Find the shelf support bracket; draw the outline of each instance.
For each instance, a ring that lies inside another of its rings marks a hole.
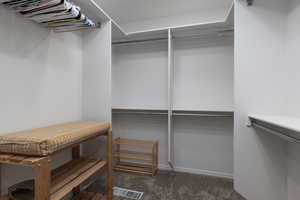
[[[102,26],[101,22],[97,22],[99,23],[96,23],[96,28],[101,28],[101,24]]]
[[[247,127],[251,127],[252,125],[252,118],[251,120],[248,116],[247,118],[246,125]]]
[[[253,5],[253,1],[255,0],[247,0],[247,4],[248,6],[252,6]]]
[[[248,6],[252,6],[254,1],[255,0],[245,0]]]

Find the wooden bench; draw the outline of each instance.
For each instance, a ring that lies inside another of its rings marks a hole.
[[[76,195],[79,195],[74,199],[84,199],[85,194],[91,195],[91,193],[80,193],[80,185],[102,168],[106,167],[107,171],[107,193],[105,197],[97,194],[94,195],[93,199],[97,200],[103,199],[112,200],[113,196],[112,181],[112,133],[108,128],[106,131],[96,135],[94,135],[95,137],[86,138],[77,143],[74,143],[46,156],[38,156],[20,155],[5,153],[0,153],[0,163],[14,165],[31,167],[35,169],[35,200],[59,200],[66,196],[68,193],[72,192]],[[87,157],[81,157],[81,143],[85,141],[93,139],[99,136],[107,136],[107,152],[106,161],[99,158]],[[72,149],[72,160],[57,169],[51,170],[50,163],[51,165],[51,157],[56,154],[68,149]]]

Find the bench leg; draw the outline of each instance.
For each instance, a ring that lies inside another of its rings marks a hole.
[[[81,147],[82,146],[78,145],[72,148],[72,158],[73,160],[78,159],[80,158],[81,154]],[[72,190],[73,196],[75,196],[79,194],[80,192],[80,186],[77,187]]]
[[[45,159],[41,160],[41,162],[36,166],[35,171],[35,200],[50,200],[50,196],[51,178],[51,172],[50,161],[50,157],[45,157]]]
[[[107,137],[107,200],[112,200],[113,198],[113,188],[112,171],[113,168],[112,163],[112,148],[113,142],[112,133],[113,132],[109,131]]]

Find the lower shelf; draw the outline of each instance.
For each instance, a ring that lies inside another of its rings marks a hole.
[[[114,141],[114,144],[118,145],[129,146],[136,147],[140,147],[150,149],[154,148],[154,147],[156,144],[156,142],[154,141],[138,140],[132,139],[119,138],[116,138]]]
[[[52,173],[51,188],[50,192],[51,194],[50,200],[58,200],[62,198],[69,193],[75,188],[85,181],[106,165],[106,161],[100,160],[102,159],[92,158],[78,158],[80,159],[73,160],[59,168],[54,170]]]
[[[153,161],[153,157],[152,153],[141,152],[131,151],[123,150],[119,150],[121,151],[118,151],[114,153],[114,157],[117,157],[125,159],[134,160]]]
[[[117,163],[114,167],[114,170],[118,171],[127,172],[141,173],[142,174],[152,175],[152,176],[156,174],[157,170],[157,168],[153,169],[151,168],[152,166],[138,164],[134,165],[131,163],[119,162],[121,163]]]

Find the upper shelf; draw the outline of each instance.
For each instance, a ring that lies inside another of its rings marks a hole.
[[[173,110],[172,113],[173,116],[189,116],[208,117],[232,117],[234,116],[234,112],[232,111],[207,111],[201,110],[203,111],[197,110]],[[113,108],[112,111],[113,114],[133,114],[152,115],[168,115],[168,110],[166,109],[162,110],[144,109],[138,109],[118,108]]]
[[[279,116],[261,115],[249,115],[249,117],[252,122],[259,121],[275,126],[292,131],[299,132],[300,134],[300,118],[293,117]]]
[[[231,31],[231,35],[234,28],[234,6],[232,5],[227,14],[224,18],[219,20],[202,23],[190,24],[179,26],[172,26],[161,28],[146,30],[134,32],[124,32],[121,28],[113,30],[113,42],[115,43],[124,42],[128,42],[136,40],[143,40],[158,39],[168,38],[168,30],[171,29],[173,37],[180,37],[208,35],[212,34],[217,36],[228,35]]]
[[[93,19],[90,18],[90,10],[86,10],[81,1],[75,2],[67,0],[46,0],[48,1],[40,0],[24,0],[20,1],[10,0],[2,0],[0,2],[6,7],[15,11],[19,13],[24,17],[41,25],[41,26],[54,29],[55,32],[66,32],[80,30],[82,29],[99,28],[102,21],[95,18]],[[79,6],[80,3],[83,6]],[[91,2],[89,1],[83,1],[86,2]]]
[[[278,136],[291,142],[295,142],[299,143],[300,141],[300,118],[283,116],[260,115],[249,115],[249,126],[253,126],[262,129]]]

